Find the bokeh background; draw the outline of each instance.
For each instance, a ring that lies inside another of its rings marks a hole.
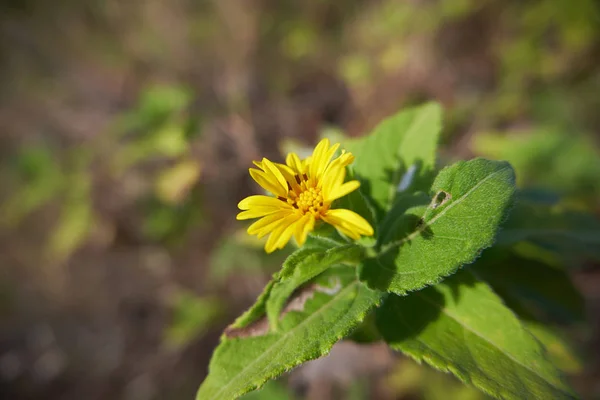
[[[600,203],[600,3],[593,0],[351,0],[324,1],[244,0],[53,0],[1,0],[0,15],[0,399],[123,399],[128,400],[191,399],[207,371],[207,365],[222,329],[249,305],[291,249],[268,256],[235,219],[237,201],[256,190],[247,172],[252,160],[265,156],[277,160],[287,151],[314,145],[321,135],[362,135],[383,118],[407,106],[429,100],[441,101],[446,111],[441,158],[446,161],[478,155],[513,161],[522,187],[557,191],[572,206],[599,215]],[[446,375],[422,367],[376,344],[362,347],[346,341],[334,347],[332,355],[294,371],[247,399],[480,399],[484,396]],[[587,301],[590,325],[573,337],[586,366],[571,379],[584,398],[600,398],[600,265],[589,262],[571,272]]]

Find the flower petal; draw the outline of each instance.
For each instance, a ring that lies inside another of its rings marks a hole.
[[[276,209],[292,209],[293,207],[288,203],[276,198],[270,196],[260,195],[253,195],[241,200],[238,204],[238,208],[242,210],[248,210],[254,207],[270,207]]]
[[[301,246],[305,243],[308,233],[314,230],[315,220],[314,216],[311,214],[306,214],[296,223],[295,238],[298,245]]]
[[[335,188],[341,185],[345,179],[346,173],[345,167],[340,164],[339,159],[335,159],[330,165],[322,178],[321,182],[324,198],[329,198],[331,192],[335,190]]]
[[[277,226],[283,219],[291,214],[291,211],[280,211],[266,216],[258,220],[248,227],[247,232],[252,235],[257,235],[259,238],[264,236],[268,233],[276,228]]]
[[[263,158],[262,162],[265,173],[273,176],[276,180],[279,185],[281,185],[281,189],[287,194],[288,188],[288,184],[285,178],[281,172],[269,159]],[[283,195],[285,198],[285,194]]]
[[[286,164],[293,170],[295,174],[302,175],[305,171],[302,162],[296,153],[289,153],[286,158]]]
[[[330,163],[331,159],[341,144],[337,143],[336,143],[331,146],[331,148],[327,150],[323,156],[322,160],[320,162],[319,168],[317,172],[317,176],[320,177],[325,172],[327,168]]]
[[[286,228],[281,230],[283,231],[273,232],[278,234],[279,236],[276,242],[275,246],[280,249],[284,248],[291,238],[295,230],[299,220],[303,217],[298,214],[294,214],[281,226]]]
[[[360,187],[360,183],[357,179],[352,181],[349,181],[341,185],[335,186],[328,191],[327,192],[325,197],[325,201],[331,202],[348,194],[352,192]]]
[[[324,158],[325,158],[325,154],[329,148],[330,143],[328,138],[324,138],[318,143],[313,152],[312,158],[309,167],[309,172],[312,177],[317,177],[319,171]]]
[[[288,229],[293,233],[294,224],[301,216],[295,213],[288,215],[284,218],[280,220],[275,224],[271,227],[272,231],[265,245],[265,252],[270,253],[279,248],[283,248],[287,243],[291,236],[290,232],[288,236]]]
[[[265,172],[254,168],[250,168],[249,171],[251,176],[261,187],[277,196],[283,197],[287,197],[287,188],[283,189],[275,177],[271,176]]]
[[[279,208],[265,207],[253,207],[249,210],[243,211],[239,213],[236,217],[237,220],[244,220],[263,217],[264,216],[272,214],[280,210]]]
[[[287,182],[288,188],[288,189],[296,187],[298,187],[298,184],[295,177],[296,173],[292,168],[286,165],[278,163],[273,163],[278,169],[284,177]]]
[[[348,235],[354,238],[361,235],[370,236],[374,234],[373,228],[371,226],[362,216],[350,210],[344,209],[335,209],[331,210],[328,210],[326,214],[323,218],[324,221],[344,231],[350,232],[355,235]]]

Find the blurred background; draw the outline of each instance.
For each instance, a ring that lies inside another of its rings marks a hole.
[[[445,161],[479,155],[512,161],[518,171],[519,186],[557,191],[573,207],[600,214],[600,3],[593,0],[352,0],[321,1],[239,0],[54,0],[0,0],[0,399],[193,399],[222,329],[251,303],[291,249],[268,256],[235,219],[238,201],[257,189],[246,172],[252,161],[264,156],[279,160],[286,151],[314,145],[321,135],[362,135],[374,127],[381,119],[409,105],[435,99],[446,108],[441,157]],[[347,341],[335,346],[330,357],[309,363],[246,399],[480,399],[484,396],[447,375],[419,366],[377,344],[362,346]],[[575,336],[578,352],[586,355],[584,366],[570,380],[585,398],[600,398],[600,265],[589,262],[571,274],[586,299],[590,323],[587,333]]]

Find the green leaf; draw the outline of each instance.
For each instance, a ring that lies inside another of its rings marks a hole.
[[[233,399],[243,394],[260,387],[268,380],[281,374],[304,362],[327,354],[335,342],[341,339],[360,323],[368,312],[380,302],[382,294],[369,289],[357,280],[353,268],[344,267],[330,269],[327,273],[323,274],[310,286],[299,292],[289,303],[280,322],[281,330],[276,332],[270,332],[265,317],[243,328],[227,328],[220,344],[215,351],[209,367],[209,374],[197,393],[197,400],[224,400]]]
[[[380,332],[391,347],[404,353],[419,361],[423,361],[440,370],[452,373],[462,381],[473,385],[490,395],[502,399],[570,399],[575,397],[557,369],[549,362],[542,347],[487,284],[476,280],[469,272],[463,271],[443,283],[404,297],[390,296],[378,312],[377,319]]]
[[[573,374],[581,372],[583,368],[583,362],[573,347],[563,336],[557,329],[530,319],[521,320],[525,327],[546,349],[549,360],[558,368],[565,373]],[[519,313],[519,318],[523,318]]]
[[[520,201],[515,207],[509,218],[498,236],[498,245],[509,246],[519,242],[526,241],[553,252],[564,258],[579,259],[587,257],[600,260],[600,221],[587,213],[577,212],[530,202]]]
[[[299,249],[286,258],[280,271],[274,274],[273,278],[265,287],[255,303],[246,311],[240,316],[236,320],[231,326],[231,328],[243,328],[249,325],[265,315],[267,302],[273,288],[280,278],[286,278],[292,276],[297,265],[310,256],[314,254],[318,254],[322,252],[322,250],[315,248],[305,248],[307,247]]]
[[[330,267],[342,263],[352,262],[356,264],[360,259],[363,252],[361,247],[353,244],[337,247],[324,251],[315,251],[315,249],[302,249],[292,255],[300,254],[294,257],[294,261],[297,257],[305,257],[293,268],[293,273],[289,274],[288,269],[282,269],[281,280],[275,283],[266,304],[266,311],[270,325],[274,330],[278,330],[278,323],[280,314],[286,302],[293,292],[302,285],[323,272]]]
[[[315,246],[316,247],[303,247],[297,250],[290,255],[284,262],[281,269],[278,274],[277,277],[282,279],[286,279],[293,276],[298,266],[299,265],[312,256],[323,254],[325,249],[320,248]]]
[[[572,373],[581,371],[582,363],[573,347],[564,339],[557,327],[585,322],[585,306],[583,298],[564,271],[536,261],[528,260],[512,254],[508,254],[500,249],[493,248],[485,252],[483,256],[468,269],[478,278],[489,284],[511,310],[516,313],[526,327],[547,349],[549,357],[562,371]]]
[[[377,328],[376,323],[375,316],[375,312],[371,312],[371,313],[367,315],[363,321],[347,338],[348,339],[360,344],[369,344],[381,341],[382,338]]]
[[[289,388],[281,382],[275,381],[270,381],[263,386],[259,391],[252,392],[245,395],[240,398],[242,400],[291,400],[295,398],[291,392],[291,389]]]
[[[520,132],[511,135],[489,134],[483,134],[475,135],[473,145],[474,150],[481,155],[508,160],[516,170],[520,186],[533,186],[556,189],[565,194],[575,198],[584,200],[592,205],[596,204],[598,195],[600,191],[600,157],[598,157],[598,149],[591,137],[571,132],[561,132],[553,128],[545,128],[530,133]]]
[[[527,315],[545,322],[551,322],[563,324],[581,323],[585,321],[585,306],[583,297],[572,283],[570,277],[565,271],[545,265],[537,261],[529,260],[494,249],[489,250],[470,269],[478,278],[487,282],[503,299],[510,307],[520,315]]]
[[[359,139],[350,140],[345,143],[345,148],[353,153],[356,157],[353,168],[362,183],[361,191],[371,198],[379,212],[379,218],[388,207],[397,192],[397,188],[403,175],[414,165],[416,169],[411,189],[427,189],[435,166],[435,154],[439,135],[441,128],[442,111],[439,105],[434,103],[429,103],[422,106],[407,109],[385,120],[378,125],[371,134]]]
[[[466,162],[459,162],[441,171],[431,189],[434,198],[427,206],[424,197],[418,194],[400,197],[382,224],[381,251],[377,256],[365,259],[360,266],[360,278],[372,288],[402,294],[436,283],[455,272],[460,266],[473,262],[481,251],[492,244],[499,225],[504,219],[512,203],[514,191],[514,172],[508,163],[481,159],[477,159]]]

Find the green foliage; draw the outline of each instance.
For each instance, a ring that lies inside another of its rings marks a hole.
[[[274,284],[266,304],[266,310],[269,323],[276,331],[279,325],[278,323],[280,314],[288,299],[296,289],[311,279],[317,276],[332,266],[343,263],[355,263],[361,258],[362,250],[360,246],[350,244],[348,245],[336,247],[325,251],[315,251],[309,255],[303,252],[299,262],[291,269],[284,264],[281,275],[282,279]]]
[[[520,200],[498,236],[498,245],[505,246],[510,246],[520,242],[527,242],[570,261],[575,261],[585,259],[600,259],[600,222],[583,212],[566,209],[560,206],[552,206]]]
[[[12,173],[18,186],[10,198],[1,205],[0,213],[2,224],[13,225],[17,223],[28,214],[35,211],[49,201],[51,201],[64,186],[64,180],[60,166],[50,151],[43,147],[32,147],[24,149],[17,155]]]
[[[438,104],[430,103],[423,106],[409,109],[385,120],[377,126],[371,134],[363,138],[355,140],[350,140],[344,143],[345,148],[353,153],[356,159],[353,169],[361,182],[361,191],[372,200],[380,216],[389,208],[395,196],[403,175],[412,167],[416,169],[410,186],[411,190],[428,189],[435,165],[435,152],[441,127],[441,110]]]
[[[578,372],[583,366],[576,352],[561,333],[560,328],[581,325],[585,320],[584,300],[564,270],[497,249],[492,249],[487,252],[470,268],[474,275],[488,283],[492,288],[521,320],[525,327],[545,346],[549,357],[559,369],[569,373]]]
[[[410,199],[416,204],[408,206],[407,201],[398,201],[384,220],[380,238],[381,253],[365,260],[361,266],[360,277],[372,288],[402,294],[433,284],[453,273],[462,265],[472,262],[482,250],[493,243],[497,227],[504,218],[511,204],[514,185],[514,175],[509,163],[477,159],[469,162],[460,162],[441,171],[431,188],[434,197],[429,204],[417,204],[423,197],[417,196]]]
[[[442,373],[425,365],[416,362],[409,358],[402,358],[388,376],[386,380],[386,388],[396,396],[395,398],[414,398],[426,400],[451,399],[470,400],[479,400],[490,399],[484,393],[476,389],[471,386],[467,386],[450,375]]]
[[[287,389],[282,383],[275,381],[270,381],[265,384],[260,390],[249,393],[241,397],[241,399],[246,400],[291,400],[295,398]]]
[[[496,249],[491,249],[482,256],[471,268],[472,272],[491,286],[515,312],[527,317],[527,319],[536,318],[542,321],[560,323],[565,325],[584,322],[585,318],[584,300],[571,281],[567,273],[563,270]]]
[[[25,146],[16,155],[7,172],[0,168],[0,174],[11,184],[5,199],[0,199],[0,225],[13,228],[38,211],[55,208],[45,240],[43,258],[51,263],[63,263],[89,240],[96,236],[102,240],[111,230],[113,221],[102,220],[102,213],[96,209],[105,199],[98,201],[95,192],[100,182],[107,186],[121,180],[134,189],[126,194],[116,192],[128,202],[134,198],[147,217],[141,222],[140,235],[155,241],[173,242],[190,225],[198,222],[201,211],[199,192],[193,189],[200,176],[202,166],[191,155],[190,139],[194,126],[186,111],[191,99],[190,93],[183,88],[171,85],[151,86],[142,92],[138,104],[131,110],[117,117],[109,132],[99,132],[96,136],[71,146],[57,146],[47,142],[43,145]],[[155,163],[157,159],[169,162],[170,166],[165,163],[162,170],[152,167],[142,173],[140,166]],[[145,179],[154,184],[145,186],[138,183]],[[150,172],[157,176],[142,176]]]
[[[552,188],[575,200],[580,199],[586,202],[595,201],[600,193],[600,163],[599,150],[589,138],[571,133],[564,133],[551,129],[530,132],[519,132],[512,135],[490,134],[477,135],[473,143],[474,150],[483,155],[506,160],[511,163],[517,172],[519,186],[529,187]]]
[[[290,302],[288,311],[280,321],[281,329],[277,332],[269,331],[267,322],[263,319],[247,325],[238,324],[238,328],[227,330],[210,363],[210,373],[197,394],[197,399],[207,400],[212,399],[219,400],[232,399],[261,386],[269,379],[275,377],[301,363],[327,354],[335,342],[347,335],[381,299],[382,294],[369,289],[357,280],[353,270],[349,266],[330,270],[335,274],[323,275]]]
[[[575,397],[561,373],[577,371],[581,365],[562,330],[583,323],[582,300],[561,266],[562,257],[526,257],[521,244],[530,243],[529,253],[535,253],[561,230],[555,242],[566,241],[566,245],[552,247],[556,254],[562,256],[574,242],[592,256],[597,230],[594,220],[585,225],[574,214],[556,210],[555,196],[521,192],[515,212],[501,230],[515,202],[515,175],[510,163],[479,158],[450,165],[435,175],[435,148],[441,128],[441,113],[438,105],[429,104],[407,110],[382,122],[370,136],[347,141],[346,148],[357,156],[348,176],[362,181],[359,191],[338,201],[339,205],[359,213],[373,224],[376,237],[351,243],[325,224],[317,227],[304,246],[290,255],[254,304],[225,331],[209,367],[209,375],[199,389],[197,399],[231,399],[262,386],[267,381],[308,360],[327,354],[335,342],[345,337],[360,342],[387,341],[391,347],[477,387],[490,396],[505,399],[555,399]],[[498,245],[493,246],[499,231]]]
[[[186,291],[177,291],[173,297],[173,316],[172,321],[165,333],[165,341],[167,346],[172,347],[179,347],[200,336],[208,330],[210,326],[222,314],[222,307],[218,299],[198,297]]]
[[[513,313],[491,289],[488,285],[475,279],[469,272],[463,271],[435,286],[405,297],[391,296],[378,312],[378,326],[382,334],[391,347],[443,371],[451,372],[464,382],[472,384],[494,397],[505,399],[535,398],[540,399],[566,399],[574,397],[558,371],[544,355],[544,350]]]

